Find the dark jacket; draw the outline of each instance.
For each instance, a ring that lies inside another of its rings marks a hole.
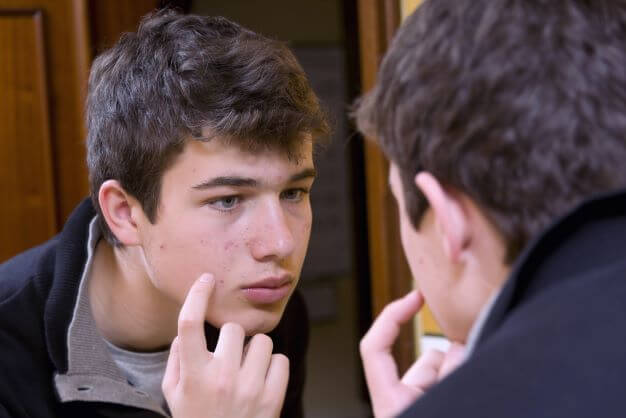
[[[430,390],[405,412],[402,417],[550,418],[626,417],[626,193],[617,193],[588,201],[556,223],[531,245],[517,263],[488,316],[479,336],[474,352],[461,367]]]
[[[122,398],[131,400],[124,405],[98,399],[97,391],[86,392],[88,388],[76,386],[75,400],[68,400],[72,395],[59,390],[61,381],[77,381],[81,376],[68,376],[68,330],[77,302],[78,287],[87,257],[88,226],[95,213],[89,201],[85,200],[73,213],[60,234],[42,245],[19,255],[0,265],[0,417],[157,417],[161,415],[153,411],[133,406],[133,388],[128,382],[120,380],[117,372],[111,374],[100,364],[93,364],[88,373],[123,394]],[[274,342],[275,352],[285,353],[290,360],[290,380],[282,417],[302,417],[302,398],[305,375],[305,354],[308,343],[308,320],[303,300],[297,291],[288,304],[281,322],[270,335]],[[218,331],[206,324],[208,347],[214,348]],[[88,352],[93,347],[82,347]]]

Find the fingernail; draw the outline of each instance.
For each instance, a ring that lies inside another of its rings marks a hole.
[[[209,273],[205,273],[201,275],[199,280],[202,282],[207,283],[211,283],[213,280],[213,275]]]

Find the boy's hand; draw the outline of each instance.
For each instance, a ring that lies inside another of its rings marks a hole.
[[[289,363],[287,357],[281,354],[272,355],[273,344],[268,336],[261,334],[254,336],[247,346],[244,355],[244,330],[240,325],[231,323],[223,324],[214,354],[207,350],[204,329],[205,316],[209,300],[214,287],[214,278],[208,274],[204,274],[192,285],[181,310],[178,322],[178,335],[172,344],[167,366],[162,385],[163,392],[174,418],[219,417],[256,418],[279,417],[285,395],[289,373]]]
[[[460,344],[453,343],[447,353],[436,350],[425,351],[400,380],[398,375],[397,366],[391,352],[394,343],[399,333],[401,325],[405,323],[417,313],[423,305],[423,299],[419,292],[413,291],[404,297],[391,303],[382,311],[360,343],[360,350],[375,417],[384,418],[396,416],[409,406],[430,387],[456,368],[463,361],[464,349]]]

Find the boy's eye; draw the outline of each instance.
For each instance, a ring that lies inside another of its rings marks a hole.
[[[299,201],[303,198],[304,194],[308,192],[307,190],[297,188],[299,189],[289,189],[282,192],[281,197],[286,200],[295,201]]]
[[[207,202],[210,206],[218,210],[226,211],[235,208],[241,199],[239,196],[226,196]]]

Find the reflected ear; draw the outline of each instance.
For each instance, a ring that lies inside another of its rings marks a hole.
[[[117,180],[106,180],[100,187],[98,195],[98,199],[102,214],[107,224],[112,232],[122,244],[128,246],[137,245],[140,241],[138,232],[136,219],[134,217],[138,203],[127,194]]]
[[[433,212],[435,224],[440,234],[445,253],[452,262],[459,262],[463,251],[469,246],[470,240],[470,228],[468,216],[465,210],[464,203],[460,195],[446,190],[436,178],[431,174],[427,172],[419,172],[415,178],[415,183],[425,196]]]

